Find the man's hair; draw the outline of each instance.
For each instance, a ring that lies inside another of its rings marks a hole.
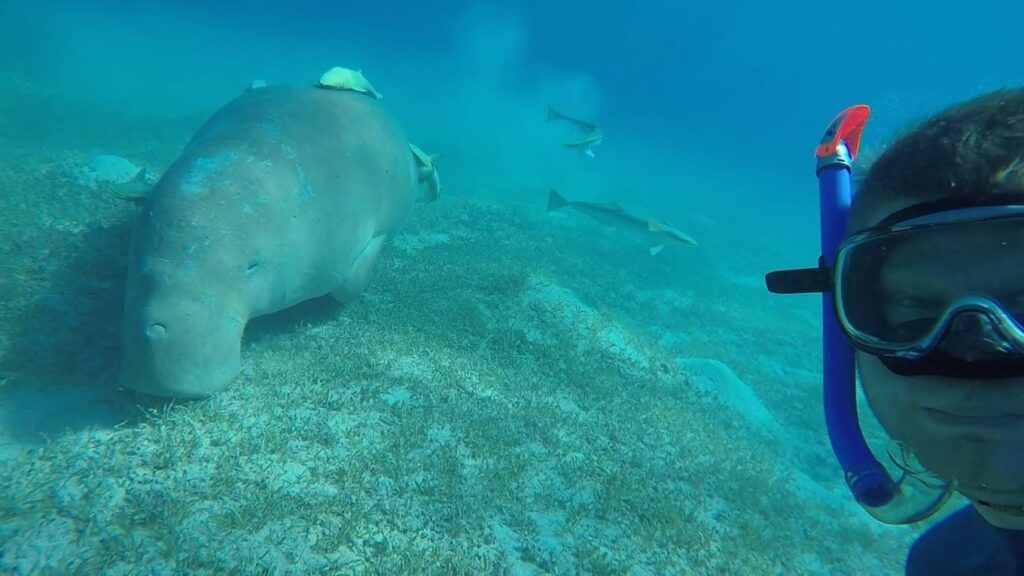
[[[946,109],[896,139],[871,165],[859,186],[851,210],[849,231],[854,232],[872,224],[873,214],[889,198],[916,203],[952,196],[974,196],[997,193],[1024,193],[1024,88],[993,92]]]

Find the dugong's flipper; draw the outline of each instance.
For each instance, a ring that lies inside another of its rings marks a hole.
[[[347,304],[356,298],[366,287],[369,281],[373,267],[387,238],[387,235],[380,235],[371,239],[366,247],[353,264],[348,279],[340,286],[331,291],[332,297],[341,304]]]

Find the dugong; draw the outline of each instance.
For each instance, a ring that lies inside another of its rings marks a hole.
[[[275,86],[246,91],[207,120],[148,195],[132,230],[124,312],[121,385],[166,398],[203,398],[226,388],[240,371],[242,333],[249,320],[328,293],[344,303],[362,293],[384,241],[402,225],[418,192],[418,169],[404,134],[373,97],[356,92],[307,87]]]

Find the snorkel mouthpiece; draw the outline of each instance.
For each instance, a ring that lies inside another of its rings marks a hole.
[[[848,486],[858,503],[867,508],[880,508],[892,501],[895,495],[895,484],[880,463],[872,457],[870,462],[866,462],[864,469],[845,471],[845,478]]]

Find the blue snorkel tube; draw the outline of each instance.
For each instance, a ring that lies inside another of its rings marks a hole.
[[[832,293],[824,293],[822,299],[824,396],[825,418],[831,445],[855,499],[866,507],[882,507],[892,501],[896,491],[896,485],[868,447],[858,421],[854,353],[839,325]],[[853,196],[852,167],[870,111],[867,106],[860,105],[846,109],[832,121],[816,151],[820,201],[821,266],[832,270],[839,246],[845,238],[849,211]]]
[[[890,524],[907,524],[927,518],[939,509],[953,491],[951,486],[921,468],[911,453],[898,443],[889,455],[903,474],[896,482],[869,449],[858,421],[854,349],[846,339],[839,324],[835,308],[834,294],[830,290],[822,295],[824,399],[825,418],[831,445],[844,474],[848,486],[857,501],[875,518]],[[833,119],[816,151],[820,201],[821,258],[818,269],[831,273],[839,247],[845,238],[850,206],[854,196],[852,170],[864,128],[870,115],[869,106],[857,105],[846,109]]]

